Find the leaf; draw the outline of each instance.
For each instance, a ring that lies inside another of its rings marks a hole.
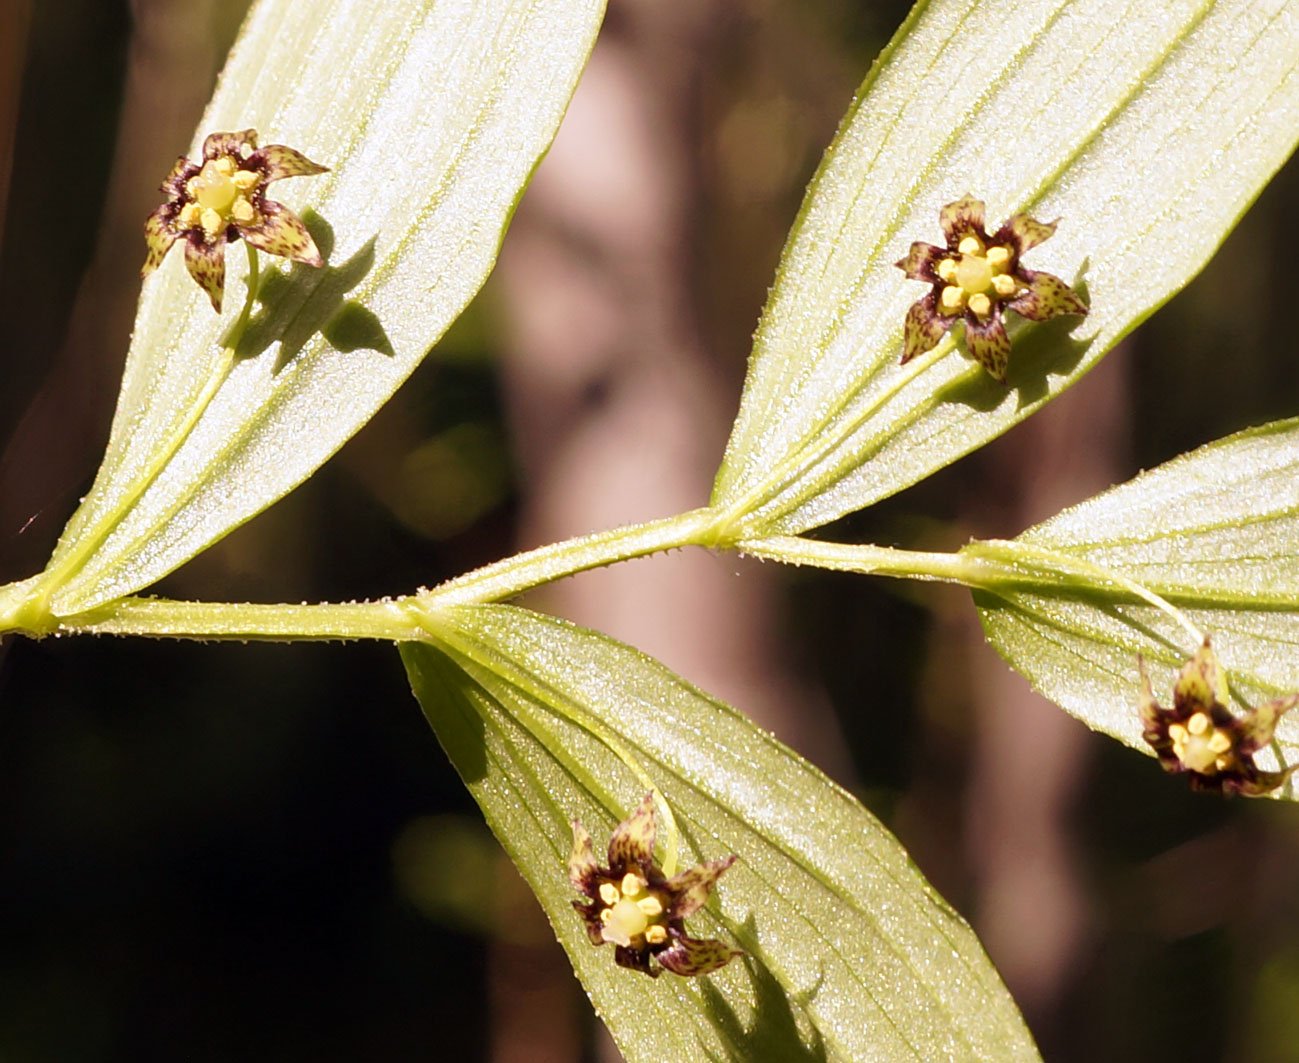
[[[714,504],[728,512],[735,539],[804,531],[895,493],[992,439],[1067,387],[1201,268],[1291,149],[1299,132],[1299,6],[1292,0],[1184,0],[1135,6],[1124,0],[938,0],[919,4],[870,73],[814,180],[787,245],[755,342],[740,414],[715,484]],[[1043,325],[1013,324],[1009,388],[1003,388],[958,354],[899,368],[904,316],[926,289],[894,267],[915,240],[941,244],[938,208],[968,193],[987,201],[990,228],[1020,211],[1060,224],[1056,235],[1027,254],[1027,265],[1085,287],[1092,311],[1086,319],[1061,318]]]
[[[1212,638],[1236,699],[1249,706],[1299,688],[1299,465],[1299,420],[1288,420],[1241,432],[1176,459],[1062,513],[1006,544],[971,544],[962,554],[1019,565],[1020,581],[974,594],[987,636],[1004,658],[1042,693],[1088,724],[1148,753],[1137,716],[1138,652],[1146,658],[1156,697],[1168,703],[1176,672],[1197,648],[1195,639],[1162,611],[1096,579],[1034,582],[1029,566],[1044,562],[1044,551],[1133,580],[1176,605]],[[1299,718],[1292,714],[1283,719],[1276,734],[1289,762],[1299,753]]]
[[[177,247],[145,284],[107,453],[92,491],[67,527],[48,570],[59,574],[47,587],[55,613],[69,615],[149,585],[292,489],[333,453],[386,401],[476,292],[489,271],[518,196],[556,130],[599,26],[604,0],[397,0],[375,5],[336,0],[261,0],[243,29],[190,151],[193,158],[206,132],[256,127],[262,143],[285,143],[331,169],[328,174],[276,183],[271,193],[305,218],[329,264],[323,270],[266,259],[255,313],[233,369],[181,447],[186,418],[212,380],[214,362],[244,299],[244,253],[228,248],[225,311],[219,318],[186,274]]]
[[[708,697],[639,652],[590,631],[509,606],[462,606],[431,613],[428,624],[441,647],[404,643],[402,656],[425,713],[495,831],[540,900],[575,968],[629,1063],[674,1061],[925,1060],[1013,1061],[1038,1059],[1021,1019],[971,931],[922,879],[900,846],[858,802],[736,711]],[[581,720],[591,720],[643,767],[671,804],[682,833],[681,867],[734,852],[740,860],[721,877],[709,906],[687,923],[693,934],[737,943],[747,955],[704,979],[650,978],[615,966],[611,949],[592,947],[570,902],[578,898],[565,874],[575,816],[592,832],[600,852],[615,825],[637,805],[648,787]]]

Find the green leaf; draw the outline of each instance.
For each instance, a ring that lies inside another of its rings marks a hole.
[[[919,1060],[1015,1061],[1039,1058],[1017,1012],[971,931],[920,876],[900,846],[858,802],[736,711],[708,697],[639,652],[593,632],[509,606],[464,606],[431,613],[427,623],[441,647],[405,643],[402,654],[423,709],[494,830],[539,898],[575,968],[629,1063],[674,1061]],[[617,746],[666,794],[681,829],[681,867],[734,852],[740,859],[719,881],[708,908],[689,919],[690,933],[736,943],[747,954],[711,976],[686,980],[667,974],[656,980],[615,966],[611,948],[593,948],[570,902],[579,898],[565,874],[575,817],[592,832],[599,853],[616,825],[638,804],[648,787],[610,747]]]
[[[262,143],[285,143],[331,169],[324,175],[279,182],[270,191],[306,220],[329,264],[322,270],[265,257],[256,310],[232,370],[188,435],[186,425],[214,381],[214,366],[244,298],[245,255],[230,247],[224,314],[214,315],[205,295],[186,275],[178,246],[145,285],[108,450],[93,489],[72,519],[54,556],[45,590],[55,614],[68,615],[149,585],[295,487],[344,443],[392,394],[476,292],[489,272],[517,198],[556,130],[600,24],[604,0],[398,0],[372,5],[330,0],[262,0],[249,17],[190,150],[194,158],[206,132],[255,127]]]
[[[1045,695],[1086,723],[1148,753],[1137,714],[1139,653],[1146,658],[1156,696],[1167,705],[1177,671],[1197,648],[1194,636],[1163,611],[1104,581],[1105,571],[1135,582],[1169,601],[1212,638],[1234,697],[1247,706],[1299,689],[1299,510],[1299,420],[1289,420],[1242,432],[1178,458],[1056,516],[1007,544],[971,544],[963,555],[1017,568],[1017,578],[974,594],[988,638],[1007,661]],[[1283,718],[1276,735],[1289,763],[1299,754],[1299,713]],[[1052,555],[1079,573],[1074,578],[1034,578],[1033,568],[1050,568]]]
[[[868,76],[809,191],[786,249],[756,339],[740,414],[716,482],[713,502],[730,514],[734,539],[807,530],[901,490],[1006,430],[1068,386],[1202,267],[1299,137],[1299,6],[1292,0],[1190,0],[1134,5],[1126,0],[936,0],[920,3]],[[1027,254],[1027,264],[1086,288],[1091,315],[1020,327],[1014,324],[1009,386],[1005,389],[957,353],[899,367],[904,315],[927,290],[895,267],[914,240],[942,244],[937,211],[967,192],[987,202],[990,229],[1018,211],[1061,224],[1055,236]]]

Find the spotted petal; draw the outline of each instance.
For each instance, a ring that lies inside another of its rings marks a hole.
[[[1000,316],[994,312],[985,322],[980,322],[971,314],[966,315],[966,346],[971,356],[998,382],[1005,383],[1011,345]]]
[[[683,935],[676,937],[671,945],[656,954],[657,962],[672,973],[682,976],[696,976],[710,973],[722,967],[732,959],[743,954],[715,939],[696,939]]]
[[[940,314],[935,309],[936,295],[931,292],[911,306],[907,314],[904,325],[904,350],[901,364],[905,364],[915,357],[937,346],[953,320]]]
[[[199,169],[187,158],[182,156],[177,159],[168,175],[159,187],[159,191],[175,199],[189,198],[188,192],[185,186],[188,179],[198,173]]]
[[[161,205],[150,214],[145,223],[145,233],[148,250],[146,259],[141,269],[141,278],[146,277],[160,265],[166,253],[177,238],[177,234],[172,224],[176,213],[176,204],[169,202]]]
[[[608,850],[609,867],[616,874],[620,875],[633,868],[640,870],[646,878],[653,862],[653,849],[656,826],[652,792],[646,795],[636,810],[613,831]]]
[[[203,157],[208,160],[215,159],[225,155],[230,155],[241,160],[247,158],[257,149],[257,135],[255,129],[248,129],[238,132],[214,132],[205,139],[202,150]]]
[[[968,194],[961,198],[942,207],[940,211],[940,224],[947,239],[949,248],[954,250],[963,236],[974,234],[982,240],[987,240],[984,202]]]
[[[1012,243],[1016,245],[1018,254],[1022,255],[1054,234],[1058,223],[1042,223],[1024,214],[1016,214],[1007,221],[993,238],[993,243]]]
[[[260,220],[256,225],[236,225],[237,231],[254,247],[265,252],[315,266],[323,266],[323,260],[310,234],[303,223],[291,210],[274,201],[264,200],[261,205]]]
[[[1043,321],[1064,314],[1086,315],[1088,309],[1076,293],[1063,280],[1049,273],[1020,269],[1017,276],[1028,286],[1025,292],[1005,304],[1007,308],[1032,321]]]
[[[264,182],[268,183],[283,178],[297,176],[308,176],[327,172],[328,168],[312,161],[298,151],[284,145],[275,144],[267,146],[259,151],[254,162],[260,161]]]
[[[921,241],[912,243],[907,257],[897,262],[896,266],[904,270],[908,279],[923,281],[929,283],[939,283],[939,278],[935,270],[937,262],[948,255],[949,251]]]
[[[1196,711],[1216,705],[1226,705],[1227,693],[1217,656],[1206,639],[1204,643],[1182,669],[1174,688],[1174,704],[1178,714],[1184,718],[1190,716]]]
[[[1253,754],[1271,743],[1276,725],[1282,715],[1299,703],[1299,694],[1293,694],[1288,696],[1262,704],[1239,721],[1241,737],[1237,747],[1238,753],[1246,755]]]
[[[674,896],[670,917],[674,920],[683,920],[689,917],[705,904],[712,888],[718,877],[734,863],[737,857],[732,855],[727,857],[700,864],[674,876],[669,880],[666,887]]]
[[[224,239],[213,246],[199,237],[185,239],[185,264],[192,278],[207,292],[214,309],[220,314],[224,287]]]
[[[575,888],[589,895],[594,895],[596,878],[598,874],[598,865],[594,854],[591,836],[579,821],[573,820],[573,844],[568,866],[570,880]]]

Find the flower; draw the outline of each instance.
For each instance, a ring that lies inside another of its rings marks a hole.
[[[220,313],[224,284],[224,245],[241,237],[258,250],[316,266],[324,265],[318,249],[302,221],[289,209],[265,196],[266,185],[285,177],[313,175],[328,171],[290,147],[272,144],[258,149],[255,129],[240,132],[211,134],[204,140],[201,165],[180,156],[160,188],[169,198],[146,219],[145,232],[149,250],[140,275],[145,278],[157,267],[175,240],[185,240],[185,264],[191,276],[207,293],[215,310]]]
[[[1033,321],[1043,321],[1062,314],[1086,315],[1087,307],[1064,281],[1049,273],[1022,268],[1022,255],[1054,234],[1057,223],[1043,224],[1024,214],[1015,214],[991,237],[985,230],[985,203],[968,195],[940,209],[939,221],[947,240],[946,250],[923,242],[912,243],[908,256],[896,264],[908,278],[932,284],[932,290],[909,309],[905,322],[903,364],[936,346],[958,318],[964,319],[966,344],[970,354],[995,379],[1004,384],[1011,345],[1001,318],[1005,308]]]
[[[592,944],[614,943],[617,964],[657,977],[660,971],[650,965],[651,956],[665,969],[682,976],[703,975],[719,969],[740,952],[715,939],[694,939],[686,934],[683,921],[704,905],[715,881],[737,858],[733,855],[705,863],[668,878],[652,859],[656,823],[652,794],[647,795],[635,811],[615,829],[608,847],[609,867],[598,867],[590,836],[578,820],[573,821],[574,840],[568,875],[574,886],[592,900],[590,904],[574,901],[573,906],[584,917]]]
[[[1152,747],[1165,770],[1172,773],[1188,772],[1193,789],[1259,796],[1281,786],[1298,765],[1279,771],[1263,771],[1255,765],[1253,755],[1271,742],[1279,717],[1299,703],[1299,693],[1270,701],[1237,718],[1226,707],[1226,687],[1218,659],[1207,640],[1182,669],[1174,687],[1174,709],[1162,709],[1154,699],[1144,664],[1139,658],[1142,686],[1140,705],[1144,740]]]

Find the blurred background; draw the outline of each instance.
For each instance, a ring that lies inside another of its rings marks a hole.
[[[387,645],[260,645],[54,639],[6,642],[0,667],[0,1062],[431,1059],[542,1063],[617,1059],[530,895],[492,840],[410,696],[396,654]],[[544,541],[703,504],[737,404],[750,337],[806,182],[868,66],[907,12],[899,0],[611,0],[608,22],[564,127],[519,210],[496,272],[477,301],[388,407],[306,485],[155,588],[168,596],[257,601],[347,599],[404,592]],[[634,643],[754,716],[856,793],[896,832],[933,883],[974,923],[1050,1060],[1299,1062],[1299,809],[1274,803],[1204,797],[1039,699],[985,646],[966,593],[750,563],[695,551],[584,575],[529,600]],[[105,439],[138,291],[142,222],[171,163],[186,147],[247,5],[245,0],[6,0],[0,7],[0,306],[6,384],[0,393],[0,580],[35,573],[92,476]],[[951,550],[973,535],[1006,536],[1184,449],[1299,408],[1288,285],[1299,218],[1299,171],[1292,163],[1266,191],[1205,273],[1057,404],[958,466],[823,533],[830,537]]]

